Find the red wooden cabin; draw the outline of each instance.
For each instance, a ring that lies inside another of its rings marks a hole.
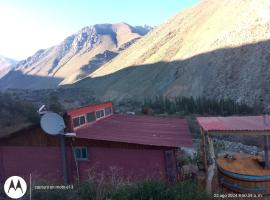
[[[65,119],[67,126],[67,132],[76,132],[76,137],[69,137],[65,138],[67,162],[67,169],[68,181],[71,183],[77,180],[87,180],[91,175],[95,175],[102,173],[108,177],[114,173],[118,176],[131,181],[137,181],[145,179],[157,179],[175,181],[177,172],[176,167],[175,150],[179,147],[190,147],[192,143],[191,137],[186,120],[182,119],[132,115],[117,114],[113,114],[113,110],[112,101],[99,104],[86,106],[68,111],[65,115]],[[0,138],[0,177],[2,182],[10,176],[18,175],[27,178],[31,174],[34,179],[40,180],[45,179],[51,181],[61,181],[63,177],[60,150],[59,136],[51,136],[44,133],[38,124],[10,135],[4,138]]]

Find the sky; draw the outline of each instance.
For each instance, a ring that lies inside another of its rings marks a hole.
[[[138,25],[144,25],[157,26],[184,9],[200,1],[198,0],[111,0],[26,0],[0,0],[0,55],[20,60],[24,59],[34,54],[37,50],[46,48],[58,44],[68,36],[78,31],[85,26],[102,23],[112,23],[125,22],[133,26]]]

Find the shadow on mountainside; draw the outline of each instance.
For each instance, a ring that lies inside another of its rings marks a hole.
[[[219,49],[204,53],[182,60],[170,62],[159,62],[152,64],[139,65],[135,66],[131,66],[108,75],[97,77],[88,77],[73,84],[64,86],[65,87],[82,87],[91,89],[99,98],[106,100],[121,100],[126,98],[139,99],[158,95],[175,96],[183,95],[188,96],[203,96],[211,98],[229,98],[247,103],[252,103],[262,98],[270,104],[270,69],[269,65],[270,61],[270,41],[263,41],[253,44],[249,44],[234,48],[227,48]]]
[[[48,89],[57,87],[57,85],[64,79],[56,77],[51,77],[39,76],[23,74],[21,71],[11,71],[1,79],[0,80],[0,90],[4,90],[12,88],[13,89],[17,89],[15,88],[22,89]]]
[[[233,48],[227,48],[219,49],[196,55],[186,59],[169,62],[159,62],[151,64],[132,66],[126,68],[104,76],[96,77],[89,77],[70,85],[60,86],[65,89],[72,88],[83,88],[88,90],[94,96],[102,100],[115,100],[117,101],[125,99],[141,100],[146,97],[150,97],[162,95],[171,96],[195,96],[193,97],[204,96],[210,98],[229,98],[246,103],[252,103],[262,98],[265,100],[265,103],[270,103],[270,69],[269,65],[270,61],[270,40]],[[12,71],[0,80],[0,89],[16,88],[25,89],[41,89],[54,88],[63,80],[60,78],[33,76],[25,75],[18,71]]]

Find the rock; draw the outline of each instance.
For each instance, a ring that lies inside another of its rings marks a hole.
[[[233,153],[244,153],[254,155],[262,155],[264,154],[261,148],[257,147],[258,146],[253,146],[245,145],[239,142],[234,142],[223,140],[215,139],[214,142],[217,143],[217,142],[225,144],[224,145],[224,149],[219,152],[218,153],[218,154],[222,154],[230,152]],[[195,149],[197,149],[200,141],[199,139],[197,140],[193,140]]]
[[[193,159],[194,157],[195,152],[196,154],[196,150],[193,148],[182,147],[181,149],[185,157],[186,156],[188,158],[189,158]]]
[[[181,168],[181,174],[184,179],[187,178],[191,178],[197,175],[199,171],[197,166],[192,164],[186,164],[188,165],[183,165]]]

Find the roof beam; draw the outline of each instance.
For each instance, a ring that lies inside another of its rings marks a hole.
[[[231,131],[227,130],[229,131],[220,131],[217,130],[213,131],[208,131],[206,132],[210,135],[248,135],[259,136],[270,135],[270,131],[236,131],[238,130]]]

